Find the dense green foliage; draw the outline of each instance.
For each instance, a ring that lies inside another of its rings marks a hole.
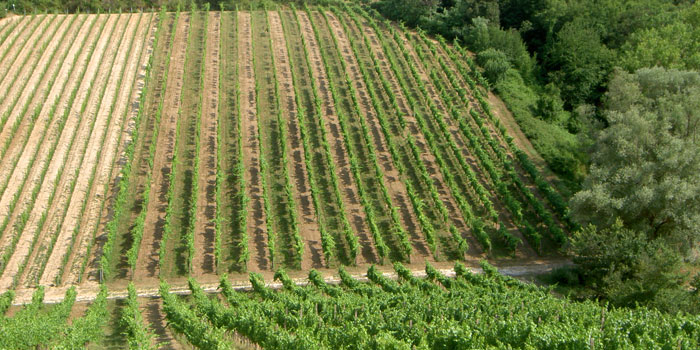
[[[572,250],[586,280],[595,293],[622,305],[647,302],[660,308],[670,310],[700,310],[698,295],[688,295],[686,285],[689,275],[682,273],[682,257],[691,257],[700,238],[700,158],[699,145],[700,109],[700,73],[653,68],[639,70],[633,74],[617,70],[610,82],[603,115],[609,126],[601,131],[593,148],[590,173],[581,190],[572,198],[572,214],[581,224],[591,225],[573,239]]]
[[[108,314],[106,308],[107,289],[102,286],[96,299],[88,309],[84,316],[74,319],[71,324],[66,323],[76,298],[75,286],[68,289],[62,302],[54,305],[44,305],[44,290],[42,286],[33,294],[31,303],[25,306],[11,317],[3,317],[4,311],[0,313],[0,349],[36,349],[40,348],[63,349],[77,349],[100,340],[103,335],[103,327],[106,323]],[[0,308],[12,299],[12,291],[0,296]]]
[[[382,0],[372,5],[385,16],[448,38],[458,40],[475,53],[491,85],[502,97],[534,145],[555,172],[576,183],[584,178],[587,161],[584,148],[589,142],[590,121],[601,117],[592,106],[599,106],[614,67],[619,66],[631,72],[642,67],[662,66],[668,68],[699,69],[700,21],[700,7],[691,1],[647,0],[606,1],[486,0],[418,1]]]
[[[225,348],[226,339],[220,335],[222,330],[234,331],[266,349],[370,349],[503,349],[580,349],[603,348],[629,349],[640,348],[696,348],[700,337],[700,318],[683,314],[669,315],[643,308],[632,310],[601,306],[593,302],[575,302],[551,296],[547,290],[500,275],[493,266],[483,263],[485,274],[473,274],[459,264],[455,268],[458,276],[454,279],[447,278],[429,265],[425,268],[429,278],[425,280],[413,277],[409,271],[398,263],[395,267],[400,282],[389,280],[373,267],[368,270],[369,283],[360,283],[341,269],[341,286],[328,285],[316,270],[309,273],[310,285],[298,287],[281,271],[274,276],[285,285],[280,291],[269,289],[259,275],[251,274],[253,293],[236,292],[226,278],[222,279],[221,287],[228,306],[206,295],[194,281],[189,281],[193,296],[186,301],[168,293],[166,284],[161,289],[166,301],[168,316],[173,322],[180,317],[175,329],[186,335],[190,341],[207,344],[211,348]]]

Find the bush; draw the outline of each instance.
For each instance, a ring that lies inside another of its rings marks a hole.
[[[478,53],[477,58],[477,63],[485,69],[483,73],[491,85],[494,85],[501,81],[504,77],[506,72],[512,67],[506,55],[502,51],[490,48]]]

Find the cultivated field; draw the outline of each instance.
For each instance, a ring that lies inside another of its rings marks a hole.
[[[69,286],[78,285],[84,295],[97,295],[101,281],[111,290],[125,290],[128,280],[141,289],[157,288],[160,278],[183,286],[189,275],[204,283],[216,282],[222,274],[245,281],[249,271],[271,278],[274,271],[284,267],[290,275],[307,275],[309,270],[334,271],[341,265],[363,272],[371,264],[401,262],[410,268],[461,260],[471,264],[485,257],[498,262],[520,262],[555,256],[571,226],[566,205],[514,140],[520,131],[508,129],[488,106],[488,95],[467,51],[381,21],[359,8],[216,12],[201,11],[152,14],[48,15],[14,17],[0,21],[0,182],[0,293],[16,289],[19,300],[28,301],[36,286],[50,287],[61,296]],[[153,299],[141,304],[145,322],[154,326],[162,342],[177,344],[165,323],[161,300]],[[124,306],[109,302],[110,311]]]

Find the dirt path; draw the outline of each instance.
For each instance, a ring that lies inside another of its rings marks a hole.
[[[341,132],[339,121],[328,84],[328,78],[323,64],[319,45],[314,33],[310,20],[305,12],[297,11],[297,19],[301,27],[303,37],[307,44],[311,70],[319,89],[323,115],[328,129],[324,131],[332,150],[335,166],[338,172],[339,184],[343,186],[344,202],[348,213],[348,218],[354,231],[358,236],[362,252],[358,256],[358,264],[378,262],[378,256],[375,250],[368,226],[365,212],[360,202],[358,191],[350,170],[350,166]]]
[[[5,126],[0,133],[0,166],[7,167],[7,164],[13,164],[23,145],[26,138],[35,124],[32,116],[38,103],[43,99],[44,92],[52,74],[45,73],[59,70],[55,67],[57,59],[53,59],[62,40],[49,40],[49,38],[61,38],[71,27],[73,34],[78,26],[72,26],[71,20],[64,16],[62,19],[53,23],[45,39],[37,40],[37,44],[42,48],[33,50],[30,57],[26,58],[27,68],[22,70],[18,77],[16,90],[21,91],[8,108],[9,117],[6,121]],[[5,180],[1,174],[0,179]],[[63,45],[62,49],[68,47]]]
[[[288,171],[293,187],[294,199],[297,206],[299,221],[299,231],[304,241],[304,252],[301,263],[301,269],[306,270],[325,266],[324,258],[321,243],[321,236],[311,194],[311,190],[305,165],[305,158],[298,121],[298,111],[296,102],[291,70],[284,33],[279,13],[275,11],[268,11],[268,18],[273,46],[276,70],[277,74],[276,78],[279,83],[282,114],[287,121],[288,137],[286,141],[288,153],[292,161],[288,162]]]
[[[9,58],[14,52],[14,56],[8,64],[7,69],[4,73],[4,78],[0,84],[0,91],[6,92],[0,98],[0,115],[4,115],[7,111],[11,109],[13,102],[22,90],[28,74],[36,68],[36,66],[28,63],[37,57],[35,49],[40,46],[39,43],[44,41],[50,37],[50,32],[46,32],[48,28],[52,27],[59,19],[55,16],[44,15],[38,26],[32,31],[30,36],[24,37],[24,41],[17,43],[11,48]],[[5,129],[13,124],[8,120],[4,126]],[[22,80],[21,76],[25,76],[25,80]],[[61,18],[66,18],[62,14]]]
[[[153,49],[156,20],[155,14],[148,14],[144,16],[134,39],[134,48],[130,55],[134,58],[130,58],[120,92],[113,113],[118,116],[124,115],[126,122],[120,119],[112,121],[111,127],[122,129],[117,131],[119,135],[109,137],[116,137],[118,141],[105,150],[104,157],[101,158],[91,196],[95,200],[89,200],[80,225],[82,234],[80,238],[76,239],[77,248],[73,249],[66,265],[68,272],[64,276],[64,284],[78,284],[82,279],[81,273],[85,267],[87,255],[90,251],[92,261],[99,258],[99,252],[97,247],[89,247],[94,241],[96,236],[104,232],[97,232],[108,198],[109,186],[121,170],[118,155],[122,154],[129,140],[129,135],[128,127],[134,124],[134,120],[139,110],[139,98],[145,83],[145,71],[149,56]]]
[[[112,76],[119,73],[122,63],[119,59],[120,45],[124,43],[131,15],[122,14],[116,20],[116,25],[110,38],[105,55],[95,78],[96,83],[91,87],[87,103],[79,110],[75,111],[84,122],[80,126],[57,185],[54,189],[55,193],[53,200],[44,214],[46,219],[40,229],[39,239],[24,271],[23,282],[32,285],[38,281],[48,284],[53,282],[39,280],[47,265],[48,258],[56,251],[55,242],[61,242],[57,239],[66,235],[72,240],[73,234],[73,229],[63,231],[62,227],[67,218],[70,224],[77,212],[81,212],[84,201],[83,194],[83,187],[89,183],[93,173],[93,161],[98,155],[98,150],[92,145],[96,143],[100,144],[105,130],[105,121],[99,118],[98,109],[111,106],[111,100],[103,103],[103,93],[108,96],[113,94],[113,81]],[[58,250],[63,249],[62,243],[58,243]],[[61,261],[56,265],[62,265]]]
[[[41,86],[37,88],[42,91],[43,97],[35,99],[30,107],[32,111],[41,104],[40,112],[33,121],[33,126],[24,146],[7,153],[5,158],[18,158],[14,161],[10,162],[3,158],[0,167],[0,179],[7,179],[3,184],[7,186],[0,197],[0,217],[6,217],[10,215],[11,199],[23,190],[25,181],[30,170],[30,166],[37,155],[37,152],[44,142],[48,126],[54,119],[49,114],[49,109],[54,107],[57,100],[67,84],[68,75],[77,52],[79,44],[78,40],[84,40],[89,26],[86,15],[83,19],[76,21],[67,36],[68,40],[64,40],[58,50],[61,54],[52,61],[50,69],[57,73],[49,80],[54,81],[58,80],[63,83],[57,84],[53,83],[49,92],[47,80],[42,80]]]
[[[573,262],[563,259],[552,259],[548,260],[536,260],[514,264],[505,264],[493,263],[503,275],[515,277],[529,276],[547,273],[555,269],[568,266],[573,266]],[[77,295],[76,303],[92,302],[96,297],[99,291],[99,285],[95,283],[81,285],[76,288]],[[69,286],[49,287],[45,289],[44,303],[54,304],[62,301]],[[160,303],[158,284],[137,286],[137,293],[140,298],[150,298],[145,304],[153,302]],[[31,302],[31,297],[36,288],[17,289],[13,302],[14,306],[23,305]],[[234,289],[238,291],[251,291],[252,287],[245,273],[239,278],[230,278]],[[181,295],[189,295],[190,293],[187,281],[171,282],[171,293]],[[432,264],[436,269],[448,277],[455,277],[454,263],[450,262]],[[361,282],[367,282],[366,271],[368,266],[360,266],[347,269],[351,276]],[[327,269],[320,270],[325,282],[338,285],[341,279],[337,276],[337,270]],[[108,299],[126,299],[128,295],[126,287],[110,288]],[[413,276],[421,278],[426,278],[425,265],[412,264],[404,266],[411,271]],[[212,293],[219,291],[217,281],[199,281],[200,285],[205,292]],[[297,286],[305,286],[310,283],[304,274],[295,275],[292,271],[287,271]],[[392,279],[397,279],[397,275],[391,266],[375,266],[385,276]],[[463,262],[467,269],[473,273],[482,273],[478,260]],[[272,280],[272,274],[264,276],[266,286],[273,289],[281,289],[283,284]],[[145,320],[152,324],[151,320],[158,320],[164,326],[164,313],[157,317],[148,318],[147,312],[143,312]],[[146,310],[142,301],[142,312]]]
[[[207,35],[204,78],[204,85],[202,105],[200,140],[201,144],[199,155],[200,163],[198,180],[200,192],[197,197],[197,209],[194,234],[195,253],[192,264],[192,274],[196,276],[216,273],[214,252],[215,244],[216,201],[217,157],[218,148],[217,139],[218,127],[219,71],[220,55],[219,51],[220,41],[220,12],[208,12]]]
[[[251,14],[247,12],[238,12],[239,70],[239,77],[241,113],[241,129],[243,153],[244,157],[243,164],[247,195],[249,199],[249,206],[247,222],[247,230],[249,237],[248,245],[250,260],[248,270],[255,272],[267,270],[271,267],[267,253],[267,231],[265,213],[263,206],[263,193],[260,169],[260,149],[258,139],[258,128],[256,114],[256,89],[254,71],[252,63],[252,41]]]
[[[376,111],[373,109],[371,101],[359,67],[358,59],[352,50],[351,45],[342,25],[332,12],[326,12],[330,28],[337,41],[342,56],[346,64],[347,73],[352,79],[360,106],[360,110],[369,127],[376,156],[384,176],[383,181],[387,189],[393,205],[398,207],[402,226],[409,233],[413,251],[411,258],[412,262],[420,263],[428,259],[432,260],[431,253],[425,240],[408,197],[405,185],[401,180],[400,175],[394,164],[388,149],[387,142],[381,129]]]
[[[432,183],[439,195],[440,200],[448,211],[450,220],[460,232],[469,232],[470,230],[460,212],[455,199],[449,189],[440,171],[435,157],[428,146],[425,136],[421,131],[415,116],[409,107],[409,103],[404,95],[396,76],[391,69],[389,62],[377,35],[369,25],[363,26],[364,35],[369,39],[372,50],[375,54],[380,65],[384,75],[390,83],[400,109],[399,111],[403,116],[406,123],[408,133],[414,138],[416,145],[421,151],[421,159],[417,160],[422,162],[430,176]]]
[[[55,188],[56,182],[68,154],[69,148],[74,138],[78,123],[82,121],[79,114],[82,101],[86,99],[108,43],[107,37],[96,39],[94,29],[89,37],[97,41],[93,54],[83,76],[83,81],[79,86],[73,105],[60,108],[62,113],[70,107],[70,111],[56,148],[51,158],[44,161],[50,161],[44,175],[40,170],[36,175],[36,184],[42,184],[33,204],[23,231],[14,234],[21,234],[16,246],[14,253],[10,259],[0,279],[0,289],[5,288],[12,284],[15,276],[23,266],[33,247],[34,237],[44,220],[43,213],[48,209],[49,203]],[[104,26],[109,26],[107,31],[103,31],[102,35],[106,36],[109,31],[110,23],[116,24],[115,20],[103,15],[109,22]],[[3,250],[7,249],[3,244]]]
[[[173,45],[165,92],[161,121],[153,164],[150,194],[145,221],[144,230],[133,279],[139,280],[147,278],[154,279],[158,278],[159,272],[159,252],[168,201],[169,177],[172,170],[172,162],[175,143],[177,118],[179,113],[184,76],[184,66],[187,44],[187,34],[190,24],[189,14],[180,14],[176,27],[175,39]]]
[[[133,70],[130,78],[123,79],[127,60],[133,61],[132,67],[138,59],[138,52],[131,52],[134,43],[131,39],[137,31],[141,15],[130,15],[126,31],[117,52],[117,57],[112,66],[112,71],[107,81],[105,93],[101,98],[100,109],[96,111],[95,124],[82,161],[79,174],[75,180],[76,184],[68,204],[54,247],[49,257],[40,281],[41,286],[60,282],[61,274],[69,257],[69,252],[82,253],[78,250],[74,250],[70,248],[86,236],[85,231],[86,227],[80,225],[80,221],[87,203],[100,205],[102,199],[90,196],[101,183],[95,181],[95,175],[101,172],[109,172],[121,129],[123,110],[123,106],[114,105],[117,93],[129,92],[127,87],[123,90],[121,86],[133,82]],[[106,169],[99,169],[98,162]]]

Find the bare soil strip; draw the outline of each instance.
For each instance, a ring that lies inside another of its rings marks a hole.
[[[0,147],[8,147],[0,151],[0,189],[10,181],[9,177],[18,161],[19,157],[27,146],[35,148],[39,145],[34,142],[28,142],[27,138],[44,130],[43,125],[35,116],[37,109],[44,100],[48,91],[48,86],[56,81],[53,72],[57,72],[64,63],[63,57],[73,42],[75,34],[83,21],[76,20],[71,27],[65,41],[54,40],[50,41],[39,62],[33,62],[32,66],[43,67],[40,71],[34,71],[32,75],[26,79],[26,88],[10,113],[12,117],[7,121],[14,124],[19,118],[23,118],[15,131],[13,127],[5,128],[0,134]],[[69,28],[70,20],[65,20],[54,35],[60,39]],[[11,188],[11,193],[16,189]],[[4,195],[7,189],[1,193]]]
[[[96,188],[104,189],[104,183],[95,180],[95,175],[102,172],[109,173],[121,130],[123,110],[126,106],[124,99],[112,111],[113,103],[118,94],[128,94],[128,88],[121,88],[133,82],[133,70],[126,80],[121,78],[128,60],[133,69],[139,57],[137,52],[129,52],[134,31],[143,27],[138,25],[142,15],[130,15],[127,29],[118,52],[118,56],[113,65],[112,72],[107,81],[107,87],[103,96],[100,108],[97,112],[93,133],[89,139],[85,155],[80,166],[80,172],[77,177],[75,186],[54,247],[50,255],[45,269],[40,280],[41,285],[60,282],[60,274],[63,270],[70,247],[86,236],[85,231],[86,227],[79,225],[86,204],[101,205],[102,198],[91,196]],[[98,162],[103,166],[101,170],[98,166]]]
[[[31,103],[42,96],[41,89],[45,87],[51,74],[45,74],[51,71],[47,66],[54,61],[54,54],[60,43],[59,40],[52,40],[41,38],[35,45],[40,45],[39,49],[32,50],[31,56],[26,58],[26,67],[20,73],[12,90],[19,92],[12,101],[11,105],[7,109],[9,116],[4,127],[0,133],[0,155],[1,163],[8,163],[10,159],[16,159],[11,156],[17,154],[16,148],[20,148],[30,128],[34,125],[32,117],[36,103]],[[71,21],[65,16],[59,20],[54,21],[51,27],[47,28],[47,37],[61,38],[68,29]],[[35,92],[40,91],[38,98]]]
[[[204,83],[200,141],[201,145],[199,155],[200,163],[198,180],[200,192],[197,198],[197,209],[194,233],[195,253],[192,264],[192,275],[197,276],[207,273],[212,274],[216,272],[214,251],[215,239],[216,202],[217,160],[218,144],[217,146],[218,120],[219,80],[220,12],[209,12],[205,61]]]
[[[37,47],[41,47],[38,43],[43,43],[50,35],[50,28],[60,21],[59,17],[55,15],[54,16],[44,15],[41,22],[25,40],[12,48],[10,54],[13,50],[18,51],[10,63],[8,68],[5,72],[4,78],[0,84],[0,91],[6,92],[0,99],[0,115],[4,115],[11,107],[12,102],[22,90],[27,75],[31,73],[37,66],[29,63],[35,58],[38,58],[35,51]],[[13,124],[8,120],[4,127],[7,128]],[[67,16],[61,15],[61,19],[65,19]],[[21,77],[25,77],[23,81]]]
[[[11,240],[22,233],[12,229],[20,213],[30,210],[34,200],[30,194],[41,185],[43,177],[49,163],[53,157],[52,151],[57,150],[56,156],[61,157],[60,148],[66,147],[74,130],[70,128],[65,129],[67,136],[62,136],[62,117],[69,109],[68,101],[72,91],[76,88],[88,64],[87,59],[89,50],[81,50],[81,48],[96,45],[97,31],[90,32],[90,27],[98,24],[94,22],[104,23],[106,17],[99,19],[94,15],[86,21],[66,57],[66,62],[74,62],[62,66],[57,78],[65,81],[65,85],[58,84],[54,86],[42,108],[38,121],[49,123],[46,134],[38,145],[39,149],[33,154],[23,154],[9,183],[15,191],[2,199],[0,207],[0,216],[9,217],[8,224],[0,242],[0,252],[5,252],[9,249]],[[17,195],[18,197],[13,216],[10,212],[11,206],[9,201]],[[22,184],[23,177],[18,174],[28,172],[26,181]],[[57,147],[59,136],[63,142]],[[11,237],[10,232],[15,232]],[[84,43],[90,44],[84,47]]]
[[[52,81],[60,80],[58,84],[52,83],[51,90],[48,91],[48,80],[43,80],[38,88],[41,92],[42,97],[35,98],[28,109],[33,110],[42,104],[39,114],[34,118],[31,131],[23,147],[17,147],[6,154],[0,165],[0,179],[5,179],[2,184],[7,186],[0,197],[0,217],[5,217],[10,214],[11,200],[23,189],[30,166],[37,155],[37,151],[44,142],[48,124],[53,120],[48,112],[49,108],[53,108],[66,83],[67,77],[77,52],[76,40],[84,40],[89,24],[85,15],[82,19],[77,19],[67,36],[68,39],[60,43],[59,54],[54,60],[49,68],[57,73],[52,77]],[[11,162],[7,158],[17,159]]]
[[[150,53],[153,48],[156,15],[151,13],[145,15],[136,34],[134,46],[125,76],[113,114],[118,115],[125,115],[126,121],[118,120],[112,121],[112,127],[121,128],[116,136],[118,140],[116,144],[111,144],[100,161],[92,193],[87,208],[84,212],[80,225],[81,229],[81,238],[76,239],[77,248],[72,249],[72,254],[65,267],[69,269],[64,278],[64,284],[76,284],[81,281],[86,255],[90,251],[92,261],[99,258],[98,249],[89,247],[95,238],[104,210],[106,201],[110,198],[109,191],[114,189],[109,187],[109,183],[114,183],[114,177],[118,175],[121,167],[120,157],[130,140],[129,126],[132,126],[141,106],[138,106],[140,96],[145,83],[145,72]]]
[[[302,33],[307,44],[312,73],[319,85],[320,97],[322,104],[323,117],[327,122],[328,130],[324,131],[335,156],[333,160],[339,176],[340,183],[343,187],[344,202],[348,211],[348,218],[354,231],[358,235],[362,253],[358,257],[358,263],[376,263],[378,259],[367,223],[366,215],[360,201],[357,188],[350,170],[350,166],[341,132],[339,121],[328,84],[328,80],[321,56],[320,48],[312,27],[310,20],[305,12],[297,11],[297,18],[302,29]]]
[[[49,167],[44,175],[43,180],[40,176],[42,172],[37,172],[36,184],[41,183],[41,186],[28,218],[24,231],[15,234],[21,234],[15,250],[7,265],[0,280],[0,289],[9,287],[12,283],[19,270],[23,267],[35,241],[34,236],[40,234],[37,232],[44,220],[43,216],[48,208],[50,200],[55,190],[56,181],[62,170],[78,125],[83,120],[80,115],[80,106],[87,97],[108,42],[105,37],[102,41],[98,39],[94,51],[98,54],[93,54],[82,82],[79,86],[76,97],[72,106],[64,106],[71,109],[67,119],[53,156],[50,160]],[[110,18],[106,15],[102,15],[111,23],[116,23],[115,18]],[[96,40],[93,29],[91,35],[92,41]],[[61,108],[59,115],[63,114],[65,108]],[[103,35],[107,35],[108,30],[103,32]]]
[[[263,192],[260,169],[260,149],[258,139],[258,128],[256,114],[256,91],[254,71],[252,63],[252,39],[251,14],[247,12],[238,12],[239,68],[239,74],[241,114],[241,132],[243,139],[242,143],[244,156],[243,163],[245,180],[250,206],[248,211],[247,226],[249,238],[248,242],[250,261],[248,269],[254,272],[264,271],[271,267],[267,253],[267,231],[265,214],[262,196]]]
[[[307,171],[305,164],[305,158],[298,121],[298,111],[295,99],[295,95],[285,38],[280,17],[278,11],[268,11],[269,26],[273,45],[275,64],[280,90],[280,100],[282,104],[282,114],[287,121],[288,139],[284,142],[287,142],[287,149],[292,161],[288,162],[288,172],[293,185],[295,201],[298,205],[299,231],[304,241],[304,252],[301,262],[301,269],[319,268],[325,266],[324,258],[321,243],[321,236],[313,203]]]
[[[394,164],[391,156],[375,110],[372,107],[369,95],[360,70],[357,59],[354,55],[348,38],[341,24],[332,12],[326,12],[333,34],[336,38],[343,58],[346,63],[347,73],[353,81],[362,114],[367,122],[374,145],[375,153],[384,174],[384,183],[388,191],[393,204],[399,208],[401,224],[411,236],[411,241],[414,252],[410,262],[421,262],[430,257],[431,254],[409,201],[405,184],[401,181],[399,173]]]
[[[11,72],[16,72],[18,68],[14,64],[17,56],[23,48],[28,40],[29,37],[33,35],[37,26],[44,22],[50,16],[46,15],[40,15],[36,16],[27,16],[25,20],[23,20],[21,29],[16,29],[10,34],[11,40],[10,40],[9,36],[3,44],[4,48],[0,52],[0,76],[0,81],[1,85],[4,89],[0,91],[7,91],[7,85],[10,83],[5,81],[8,77],[12,76]],[[6,96],[2,96],[0,99],[0,106],[2,106]]]
[[[176,26],[176,31],[172,51],[172,58],[169,67],[161,120],[154,160],[150,194],[145,222],[144,230],[134,275],[134,279],[157,278],[159,274],[159,252],[168,201],[167,195],[170,183],[169,178],[172,168],[172,162],[175,143],[177,119],[179,113],[184,76],[184,66],[187,44],[187,33],[189,29],[190,18],[188,14],[181,13]]]
[[[421,160],[429,174],[442,202],[448,210],[451,221],[460,232],[467,232],[469,229],[460,213],[455,199],[446,184],[435,158],[427,144],[425,137],[419,128],[418,123],[414,114],[409,108],[408,102],[402,91],[396,76],[392,71],[385,53],[374,30],[368,25],[363,27],[365,34],[368,38],[372,49],[381,65],[382,72],[391,85],[402,115],[406,122],[407,130],[414,139],[417,146],[421,151]]]
[[[131,15],[123,14],[118,17],[116,26],[110,38],[106,53],[106,59],[104,59],[95,79],[97,84],[92,86],[87,102],[86,107],[82,112],[76,111],[85,122],[78,130],[75,141],[63,169],[62,175],[55,188],[56,193],[46,213],[46,220],[41,230],[40,237],[24,271],[24,283],[31,285],[39,281],[47,285],[53,282],[40,280],[41,275],[46,267],[47,260],[55,250],[55,244],[61,236],[67,235],[72,239],[72,229],[66,233],[61,230],[67,217],[71,223],[74,216],[82,210],[83,198],[73,201],[74,196],[82,196],[84,183],[90,183],[93,172],[93,160],[98,154],[97,148],[90,147],[96,143],[100,144],[105,131],[104,120],[98,117],[98,108],[104,108],[101,96],[104,90],[105,95],[112,95],[114,81],[110,78],[120,72],[122,62],[118,59],[119,47],[123,42],[122,37],[130,37],[125,34]],[[59,242],[59,251],[64,248]],[[105,102],[109,108],[111,101]]]

